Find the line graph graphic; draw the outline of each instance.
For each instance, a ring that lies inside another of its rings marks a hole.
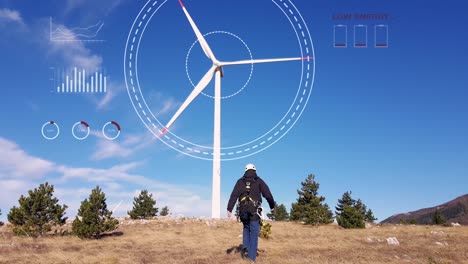
[[[63,42],[103,42],[103,39],[98,39],[97,37],[101,31],[104,25],[104,21],[99,21],[95,24],[87,27],[80,27],[68,28],[62,25],[54,24],[51,16],[49,25],[50,37],[50,41]]]

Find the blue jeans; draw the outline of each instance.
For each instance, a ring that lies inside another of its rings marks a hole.
[[[257,252],[258,244],[258,239],[260,228],[260,221],[251,221],[248,223],[244,224],[243,233],[243,248],[248,250],[248,254],[250,259],[255,262]]]

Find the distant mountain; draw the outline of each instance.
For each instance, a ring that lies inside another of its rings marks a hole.
[[[444,204],[437,206],[429,208],[421,209],[416,211],[405,213],[397,214],[390,217],[382,221],[382,223],[399,223],[400,219],[406,222],[415,219],[417,224],[432,224],[432,217],[436,209],[440,211],[447,221],[449,223],[458,223],[464,225],[468,225],[468,193]]]

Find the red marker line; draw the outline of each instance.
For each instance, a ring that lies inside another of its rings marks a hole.
[[[310,56],[306,56],[308,57],[303,57],[303,60],[314,60],[314,57]]]
[[[184,5],[181,0],[179,0],[179,3],[183,9]]]
[[[87,127],[89,127],[88,123],[87,123],[84,121],[79,122]]]
[[[115,121],[111,121],[111,124],[115,125],[120,132],[121,128],[120,125],[116,122]]]
[[[55,122],[54,121],[50,121],[50,124],[55,124]]]
[[[343,47],[347,45],[345,44],[338,43],[334,45],[337,47]]]
[[[168,128],[166,126],[161,132],[159,136],[161,137],[162,136],[167,132]]]

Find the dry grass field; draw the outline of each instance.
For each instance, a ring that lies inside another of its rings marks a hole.
[[[188,219],[161,218],[142,222],[123,220],[117,231],[98,240],[81,240],[72,236],[31,238],[14,236],[7,226],[0,227],[0,263],[194,263],[249,263],[242,259],[238,251],[242,225],[234,221],[226,220]],[[315,227],[286,222],[272,222],[272,237],[268,240],[260,239],[257,263],[386,263],[468,263],[468,227],[409,226],[391,225],[379,226],[358,230],[346,230],[334,225]],[[386,238],[396,237],[400,245],[388,245]]]

